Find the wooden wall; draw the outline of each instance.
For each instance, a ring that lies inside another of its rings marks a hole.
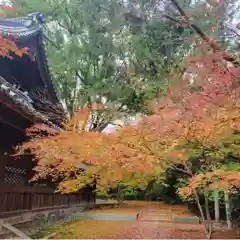
[[[41,183],[37,184],[30,184],[28,180],[28,169],[17,167],[11,164],[10,166],[7,164],[4,166],[3,162],[7,160],[7,156],[0,155],[1,169],[0,200],[0,215],[6,215],[6,213],[17,213],[25,211],[33,210],[37,210],[49,208],[64,207],[72,206],[72,205],[92,203],[95,201],[95,196],[91,189],[86,189],[78,193],[70,194],[63,194],[55,192],[55,191],[51,184]]]
[[[95,202],[95,198],[93,192],[84,192],[73,194],[64,195],[59,193],[55,193],[51,190],[38,188],[25,188],[7,187],[2,190],[0,196],[0,217],[19,213],[27,211],[45,210],[51,208],[70,207],[76,205],[85,204],[89,204]]]
[[[37,184],[28,183],[33,174],[32,168],[35,165],[30,156],[22,158],[16,160],[10,155],[12,147],[17,143],[21,142],[25,137],[25,133],[15,129],[5,123],[0,121],[0,217],[13,214],[29,211],[42,210],[52,208],[69,207],[73,205],[92,203],[95,201],[95,195],[90,188],[77,193],[65,195],[55,192],[55,188],[53,183],[44,181]]]

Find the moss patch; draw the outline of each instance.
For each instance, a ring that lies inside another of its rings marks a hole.
[[[43,238],[53,233],[55,233],[56,234],[50,238],[53,239],[76,239],[103,238],[109,236],[114,235],[120,231],[124,231],[125,228],[129,226],[129,222],[104,221],[90,220],[82,220],[80,221],[75,221],[70,223],[66,223],[53,226],[46,230],[41,231],[35,234],[35,235],[31,237],[35,239]]]

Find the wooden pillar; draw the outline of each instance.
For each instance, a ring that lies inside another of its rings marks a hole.
[[[25,176],[25,182],[24,184],[28,187],[32,186],[33,185],[29,182],[32,178],[34,174],[34,171],[32,170],[33,166],[32,157],[30,156],[24,156],[23,163],[25,166],[26,175]],[[27,197],[28,203],[27,207],[29,210],[33,208],[33,206],[34,196],[33,198],[34,193],[31,193],[24,195],[29,197]],[[24,200],[25,202],[25,199]]]
[[[7,158],[3,150],[0,150],[0,190],[1,192],[4,185],[5,173],[6,162],[6,158]]]
[[[30,183],[30,181],[34,175],[34,171],[32,170],[32,166],[29,164],[30,165],[26,165],[25,169],[26,173],[25,184],[27,186],[33,185]],[[29,159],[25,158],[27,159],[23,159],[30,162],[28,163],[32,163],[32,159]]]
[[[2,191],[4,186],[5,174],[6,170],[7,156],[6,157],[4,146],[0,146],[2,147],[0,150],[0,191],[2,196]],[[2,125],[2,121],[4,106],[3,104],[0,104],[0,119],[1,117],[0,124],[0,128],[2,131],[3,126]]]
[[[5,175],[5,169],[7,161],[6,160],[7,157],[5,156],[4,151],[0,150],[0,198],[5,199],[6,196],[6,192],[5,194],[3,190],[5,183],[4,185]],[[5,202],[1,205],[0,206],[0,212],[4,212],[7,211],[7,202]]]

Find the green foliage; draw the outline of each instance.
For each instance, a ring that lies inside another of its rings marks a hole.
[[[141,78],[142,74],[134,66],[134,62],[137,61],[141,63],[143,59],[137,57],[136,50],[142,47],[135,45],[134,38],[131,34],[125,21],[125,17],[118,11],[122,9],[121,1],[102,0],[92,1],[83,0],[79,1],[75,0],[71,1],[56,0],[52,1],[48,0],[23,0],[14,2],[21,15],[32,12],[41,11],[46,17],[45,34],[51,41],[47,43],[47,47],[50,65],[54,76],[54,82],[60,97],[66,105],[70,115],[90,101],[110,104],[121,110],[124,105],[124,111],[129,114],[139,112],[147,111],[145,104],[146,97],[145,88],[141,82]],[[146,78],[144,85],[148,83]]]
[[[228,163],[223,165],[221,168],[227,171],[240,171],[240,163],[239,162],[237,163],[230,162]]]
[[[123,191],[122,189],[122,193],[124,197],[124,199],[136,199],[138,195],[138,191],[134,188],[130,186],[126,187]]]
[[[44,14],[46,19],[45,34],[50,41],[47,40],[47,47],[50,65],[54,76],[54,82],[60,97],[65,104],[70,114],[91,101],[113,105],[121,112],[132,114],[139,112],[150,113],[145,102],[161,94],[163,89],[168,85],[168,77],[170,69],[180,65],[183,57],[189,53],[188,29],[183,28],[168,20],[149,15],[156,7],[156,3],[152,2],[138,1],[142,14],[147,16],[147,21],[134,22],[133,19],[138,19],[133,13],[126,15],[122,1],[110,0],[82,1],[74,0],[70,1],[58,0],[13,0],[20,15],[38,11]],[[99,119],[108,121],[114,117],[106,114]],[[135,26],[140,26],[137,31],[132,31]]]
[[[42,12],[46,17],[45,33],[50,41],[47,46],[50,63],[54,76],[54,81],[60,97],[64,102],[70,114],[90,101],[107,102],[119,106],[126,106],[123,111],[132,114],[139,112],[150,113],[145,104],[146,101],[160,95],[165,85],[169,86],[168,79],[170,69],[175,70],[174,68],[181,65],[182,59],[193,51],[192,42],[199,38],[192,29],[180,25],[173,21],[159,16],[168,11],[177,16],[177,12],[170,3],[163,3],[160,11],[155,1],[136,0],[135,5],[130,1],[112,0],[98,0],[94,1],[82,0],[11,0],[18,10],[18,15],[25,15],[31,12]],[[211,3],[213,7],[202,1],[183,0],[181,5],[189,15],[193,16],[192,21],[196,22],[206,34],[221,40],[224,36],[222,26],[226,10],[222,4]],[[107,114],[104,118],[113,118]],[[213,31],[212,26],[218,29]],[[130,6],[126,12],[126,6]]]

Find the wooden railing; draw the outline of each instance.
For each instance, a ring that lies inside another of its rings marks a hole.
[[[91,192],[84,192],[72,194],[66,194],[56,193],[52,190],[49,189],[32,187],[26,188],[21,188],[6,186],[1,189],[0,194],[0,216],[6,215],[6,214],[22,212],[29,211],[39,210],[53,208],[70,207],[70,206],[83,204],[95,202],[95,195]]]

